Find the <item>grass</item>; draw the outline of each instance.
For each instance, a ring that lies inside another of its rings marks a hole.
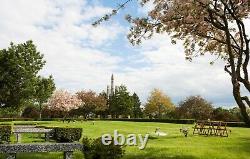
[[[58,122],[52,121],[54,122],[44,122],[40,123],[41,125],[52,126],[83,127],[83,135],[93,138],[100,137],[102,134],[107,133],[113,134],[114,129],[125,135],[133,133],[134,134],[143,134],[143,136],[147,133],[153,133],[156,127],[160,127],[161,131],[168,133],[168,135],[164,137],[150,138],[146,147],[144,150],[139,150],[136,146],[131,147],[129,146],[125,147],[125,154],[124,159],[229,159],[250,159],[250,149],[249,151],[250,143],[250,128],[230,128],[232,131],[228,138],[224,137],[216,137],[212,136],[208,137],[204,136],[191,135],[191,130],[190,134],[186,139],[178,130],[183,126],[178,124],[156,123],[131,122],[109,121],[96,121],[94,125],[92,121],[86,122],[79,122],[67,124],[67,123]],[[62,159],[62,153],[21,153],[17,155],[17,159]],[[22,142],[44,142],[35,135],[22,135]],[[82,152],[74,152],[74,158],[76,159],[83,158]],[[192,129],[193,125],[184,125]],[[3,155],[0,155],[0,158],[3,158]]]

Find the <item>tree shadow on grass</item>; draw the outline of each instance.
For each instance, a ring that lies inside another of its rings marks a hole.
[[[168,149],[161,149],[147,148],[147,151],[139,154],[127,154],[125,153],[124,159],[197,159],[197,157],[190,155],[179,155],[175,154],[177,155],[169,154],[165,153],[166,151],[167,153]],[[164,152],[164,153],[160,153],[163,152]]]
[[[16,157],[18,159],[63,159],[63,152],[57,152],[49,153],[43,152],[45,153],[18,153]],[[79,151],[75,151],[73,154],[73,159],[83,159],[83,154]],[[6,155],[2,154],[0,154],[0,159],[2,159],[6,158]]]

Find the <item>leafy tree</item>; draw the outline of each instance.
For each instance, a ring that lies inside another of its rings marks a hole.
[[[239,107],[244,120],[250,126],[250,119],[246,109],[250,106],[250,99],[241,92],[242,89],[246,89],[249,95],[250,89],[248,70],[250,47],[250,40],[247,32],[247,28],[244,21],[249,18],[250,8],[250,0],[186,0],[185,3],[181,0],[140,0],[142,6],[150,2],[154,2],[154,6],[152,10],[151,9],[146,17],[133,18],[129,14],[126,18],[132,24],[128,38],[132,44],[140,44],[143,39],[147,39],[151,37],[156,33],[167,33],[171,35],[173,44],[178,40],[183,40],[186,58],[191,61],[193,57],[209,53],[225,61],[224,70],[229,74],[233,88],[233,95],[235,100]],[[113,16],[131,0],[127,0],[111,13],[106,15],[100,19],[93,23],[93,25],[97,25]]]
[[[16,109],[15,109],[12,107],[7,107],[3,108],[0,108],[0,117],[3,118],[13,118],[20,117],[20,112]]]
[[[244,121],[239,108],[237,107],[233,107],[235,108],[229,109],[229,112],[233,115],[233,119],[230,120],[239,121]]]
[[[135,93],[131,96],[132,100],[132,105],[133,103],[132,110],[133,114],[132,114],[134,118],[142,117],[142,110],[140,106],[141,106],[141,103],[139,98],[137,94]]]
[[[52,76],[49,76],[49,78],[40,77],[40,75],[37,79],[37,81],[35,89],[35,100],[39,105],[39,116],[41,119],[42,106],[46,101],[47,103],[48,98],[50,98],[54,91],[56,87],[55,88],[55,84]]]
[[[110,97],[109,106],[110,106],[109,108],[112,115],[116,117],[119,115],[125,115],[123,116],[131,115],[132,113],[133,102],[131,97],[128,92],[126,86],[122,85],[116,88],[115,93],[114,95]]]
[[[179,108],[178,106],[177,110],[179,118],[195,119],[200,120],[205,120],[210,119],[212,118],[212,114],[213,108],[211,103],[207,101],[203,98],[200,96],[189,96],[191,97],[187,97],[183,102],[182,100],[179,104]]]
[[[82,104],[81,104],[77,110],[78,110],[78,112],[86,118],[92,113],[97,113],[103,112],[107,110],[107,102],[105,98],[101,95],[97,95],[95,92],[90,90],[91,91],[82,91],[75,93],[77,94],[77,98],[80,99]]]
[[[215,120],[219,121],[217,120],[224,121],[229,121],[233,118],[232,117],[229,111],[230,110],[224,109],[221,107],[214,109],[213,112],[213,116],[214,120]]]
[[[240,113],[240,109],[236,107],[231,109],[227,109],[220,107],[219,108],[215,108],[212,113],[213,117],[214,120],[225,121],[241,121],[242,119],[242,117]]]
[[[151,91],[150,95],[147,100],[147,102],[145,106],[145,113],[152,116],[160,118],[162,118],[162,115],[167,115],[175,109],[174,105],[169,97],[162,92],[162,91],[158,89],[153,89],[155,90]]]
[[[1,73],[0,80],[0,107],[12,107],[17,109],[21,107],[27,101],[33,99],[35,91],[35,87],[37,79],[37,74],[39,70],[41,70],[45,63],[43,59],[43,55],[38,52],[35,46],[32,41],[27,41],[26,43],[20,44],[14,45],[16,44],[11,43],[9,48],[0,50],[0,75]]]
[[[69,111],[73,109],[77,109],[81,103],[81,100],[78,99],[76,95],[73,95],[66,91],[62,90],[56,90],[53,94],[49,99],[47,105],[48,109],[56,113],[65,117],[68,115]]]
[[[33,106],[29,106],[25,108],[22,114],[22,117],[29,118],[38,118],[40,115],[40,113],[38,109],[36,109],[38,108]]]

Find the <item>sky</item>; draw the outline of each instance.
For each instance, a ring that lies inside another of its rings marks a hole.
[[[109,12],[118,4],[111,0],[14,0],[1,0],[0,11],[0,49],[7,48],[11,42],[18,43],[23,43],[28,40],[32,40],[37,47],[38,51],[43,54],[46,61],[46,66],[40,72],[41,75],[46,76],[53,75],[57,89],[64,89],[73,92],[90,89],[99,92],[105,90],[110,81],[111,74],[114,73],[115,85],[125,84],[130,92],[136,92],[139,96],[142,102],[145,103],[150,92],[155,88],[160,89],[170,97],[176,105],[190,95],[200,95],[217,106],[231,107],[235,105],[232,95],[232,88],[229,75],[223,71],[223,61],[218,61],[212,66],[208,63],[217,57],[207,55],[194,59],[192,63],[185,60],[183,48],[180,41],[176,45],[172,45],[168,35],[156,35],[152,39],[145,41],[139,46],[132,46],[126,38],[129,28],[129,24],[123,17],[128,13],[135,15],[141,16],[146,14],[151,5],[142,8],[134,2],[131,3],[116,16],[109,21],[103,23],[97,27],[93,27],[91,24],[100,17]]]

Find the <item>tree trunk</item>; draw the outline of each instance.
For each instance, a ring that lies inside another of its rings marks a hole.
[[[40,108],[39,113],[39,118],[41,121],[42,115],[42,105],[43,104],[39,103],[39,110]]]
[[[238,82],[234,81],[232,81],[233,87],[233,95],[235,100],[239,107],[244,121],[247,125],[248,126],[250,126],[250,119],[248,114],[247,113],[246,109],[246,105],[243,101],[240,94],[240,84]]]

